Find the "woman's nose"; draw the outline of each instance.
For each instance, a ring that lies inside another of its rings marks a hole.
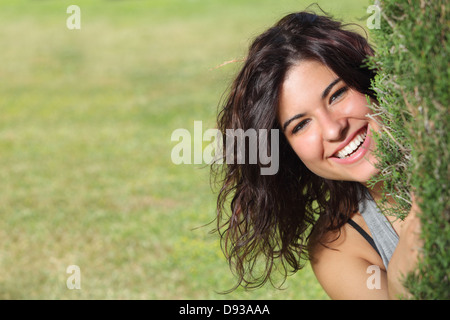
[[[322,135],[324,140],[329,142],[338,141],[342,140],[345,136],[346,132],[348,128],[348,120],[344,117],[337,117],[334,115],[329,113],[325,113],[321,119]]]

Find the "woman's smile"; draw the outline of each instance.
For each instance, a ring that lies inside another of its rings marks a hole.
[[[353,163],[364,157],[368,150],[368,146],[371,142],[371,136],[368,132],[368,126],[364,126],[354,134],[346,139],[346,140],[331,157],[335,161],[342,164],[348,164]]]

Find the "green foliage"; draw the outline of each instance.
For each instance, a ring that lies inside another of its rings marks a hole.
[[[423,253],[417,270],[406,277],[405,284],[415,299],[450,299],[450,284],[449,280],[450,258],[448,251],[450,244],[450,216],[448,183],[449,177],[448,107],[449,103],[449,44],[448,40],[449,28],[447,0],[424,0],[420,1],[402,0],[380,0],[381,16],[380,28],[371,30],[371,36],[376,46],[376,56],[368,63],[380,71],[373,84],[380,105],[373,107],[385,126],[377,136],[379,147],[380,168],[383,174],[372,181],[383,180],[386,188],[385,197],[392,195],[398,203],[393,208],[381,207],[388,213],[403,219],[411,205],[411,193],[415,194],[422,212],[421,216],[422,228],[421,235],[424,241]]]

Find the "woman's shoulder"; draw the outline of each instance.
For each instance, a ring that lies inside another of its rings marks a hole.
[[[380,276],[385,277],[385,272],[382,260],[373,248],[359,232],[347,223],[339,229],[325,233],[310,249],[310,262],[313,270],[318,280],[327,293],[333,298],[340,299],[376,298],[376,296],[367,296],[367,278],[371,275],[366,272],[370,266],[376,266],[380,272]],[[351,218],[368,233],[369,233],[361,215],[357,214]],[[384,297],[384,292],[379,291],[377,292],[369,292],[369,294]]]
[[[312,263],[322,261],[324,260],[319,258],[337,255],[359,257],[372,262],[379,262],[382,266],[382,261],[378,254],[362,235],[352,226],[348,223],[344,223],[339,229],[326,232],[320,238],[316,238],[314,245],[310,247],[310,254]],[[351,219],[365,231],[371,237],[371,233],[360,213],[352,215]]]
[[[316,235],[316,240],[312,246],[311,244],[309,251],[311,263],[313,266],[322,265],[328,265],[329,259],[337,258],[342,259],[343,257],[358,256],[358,246],[353,241],[354,235],[348,223],[346,223],[339,229],[328,231],[318,237]]]

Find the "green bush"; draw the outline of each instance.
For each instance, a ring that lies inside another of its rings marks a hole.
[[[368,63],[379,71],[373,85],[380,104],[373,107],[384,123],[384,128],[378,135],[381,176],[374,179],[382,179],[386,187],[385,196],[391,195],[398,201],[394,208],[381,207],[388,214],[403,218],[411,206],[411,192],[415,194],[422,212],[421,217],[422,228],[421,235],[424,241],[423,251],[417,269],[406,277],[405,285],[415,299],[450,299],[450,285],[449,280],[450,258],[448,252],[450,246],[449,174],[448,110],[449,100],[449,44],[448,40],[449,24],[447,17],[448,0],[384,0],[377,2],[381,13],[378,27],[370,29],[370,35],[375,45],[376,54]]]

